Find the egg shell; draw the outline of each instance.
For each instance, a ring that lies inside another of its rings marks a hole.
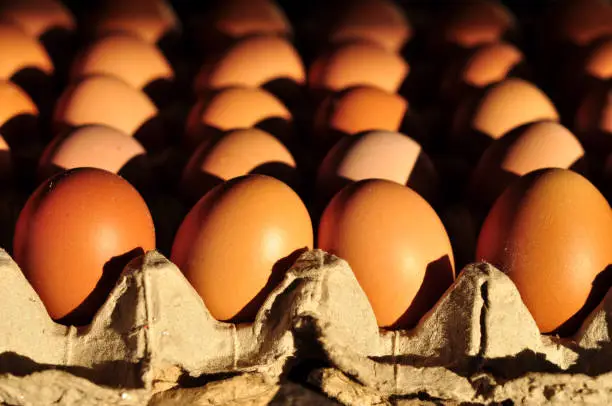
[[[100,125],[90,125],[77,128],[65,136],[58,136],[48,144],[42,156],[39,165],[40,178],[45,179],[56,173],[64,170],[82,167],[91,167],[101,169],[118,174],[127,169],[126,165],[135,163],[146,154],[144,147],[134,138],[114,128]]]
[[[274,177],[295,188],[297,180],[296,162],[287,148],[276,138],[270,134],[258,129],[251,128],[231,131],[220,136],[201,143],[189,160],[183,172],[180,187],[184,196],[187,196],[190,200],[197,201],[215,186],[228,180],[251,173],[263,174]]]
[[[154,45],[132,35],[122,34],[114,34],[102,37],[82,51],[73,64],[71,75],[73,81],[92,75],[105,75],[117,77],[135,88],[143,90],[149,85],[157,81],[172,81],[174,77],[173,69],[160,50]]]
[[[196,93],[201,93],[207,90],[216,90],[232,86],[261,87],[271,86],[280,82],[288,82],[296,87],[305,84],[305,70],[301,58],[292,44],[286,39],[275,36],[254,36],[240,41],[218,56],[211,57],[209,61],[205,62],[195,79],[194,86]]]
[[[237,87],[225,89],[217,92],[210,93],[202,97],[192,108],[186,121],[185,143],[190,146],[195,147],[202,141],[221,132],[243,128],[258,127],[282,139],[287,137],[290,132],[292,117],[290,112],[284,104],[272,94],[262,89]]]
[[[591,77],[603,80],[606,80],[612,78],[612,36],[610,36],[596,43],[596,44],[592,49],[586,59],[584,66],[585,73]]]
[[[448,236],[440,219],[428,203],[411,189],[393,182],[382,180],[365,180],[347,186],[334,197],[323,213],[318,230],[318,247],[342,258],[348,262],[371,304],[379,326],[392,328],[411,327],[432,307],[454,280],[454,259]]]
[[[135,137],[146,146],[159,144],[164,136],[158,117],[158,109],[153,103],[142,91],[135,89],[120,79],[109,76],[90,76],[66,88],[64,92],[58,101],[54,114],[54,121],[57,130],[67,127],[71,128],[85,125],[96,124],[109,126]]]
[[[429,201],[434,201],[438,194],[439,181],[437,173],[431,160],[416,141],[405,135],[397,132],[383,131],[370,131],[341,139],[329,152],[319,167],[317,182],[317,186],[320,196],[324,197],[325,203],[342,188],[350,183],[366,179],[382,179],[408,186]]]
[[[517,65],[524,61],[524,56],[520,50],[513,45],[508,43],[495,43],[497,44],[486,45],[478,49],[466,63],[461,75],[463,82],[471,86],[481,88],[493,83],[499,82],[506,78]]]
[[[308,211],[296,193],[281,181],[262,175],[249,175],[244,177],[236,178],[216,187],[204,196],[191,210],[179,228],[172,250],[171,258],[198,292],[214,318],[221,321],[242,322],[251,322],[266,297],[301,253],[313,245],[313,231]]]
[[[585,152],[579,141],[567,128],[555,122],[543,121],[522,126],[510,132],[492,143],[482,156],[472,176],[470,190],[470,194],[474,200],[488,208],[502,193],[506,187],[518,178],[534,170],[546,168],[554,168],[573,169],[579,172],[585,172]]]
[[[284,12],[274,1],[262,0],[224,0],[215,2],[212,7],[203,17],[195,16],[193,25],[192,36],[199,45],[208,50],[221,50],[242,39],[252,36],[261,35],[276,36],[288,38],[292,36],[292,27]]]
[[[0,52],[3,56],[0,63],[0,78],[8,80],[18,73],[26,69],[35,69],[46,75],[51,76],[54,72],[54,66],[49,56],[44,48],[36,39],[31,37],[24,31],[16,25],[3,22],[0,25]]]
[[[19,216],[14,237],[14,258],[41,299],[53,319],[69,323],[86,324],[106,298],[127,262],[136,256],[155,248],[155,232],[151,216],[143,199],[129,183],[117,175],[98,169],[80,168],[61,173],[40,185],[30,197]]]
[[[607,201],[593,185],[580,175],[566,169],[542,169],[525,175],[510,186],[495,203],[484,223],[479,236],[476,254],[476,260],[491,263],[507,274],[518,288],[522,299],[534,318],[541,332],[545,333],[556,332],[562,335],[572,334],[602,299],[612,281],[609,274],[612,257],[612,211]]]
[[[441,81],[441,89],[442,97],[450,102],[453,106],[458,103],[475,89],[481,89],[505,79],[516,74],[520,75],[520,71],[524,70],[525,60],[523,53],[515,46],[506,42],[499,42],[480,46],[469,51],[464,55],[458,56],[451,61]]]
[[[542,21],[541,25],[542,29],[547,31],[546,36],[550,38],[550,41],[560,41],[579,46],[585,46],[597,39],[612,34],[612,5],[605,0],[563,0],[556,3],[547,9],[547,14]]]
[[[465,48],[470,48],[489,43],[494,43],[500,41],[506,34],[515,29],[516,25],[515,17],[501,2],[485,0],[477,0],[473,1],[459,3],[451,7],[442,23],[440,30],[434,34],[439,37],[442,42],[453,44]]]
[[[361,0],[357,1],[350,1],[342,11],[340,16],[333,25],[328,35],[328,43],[335,44],[357,41],[362,41],[375,43],[391,52],[399,52],[413,35],[413,29],[402,9],[395,2],[386,0]]]
[[[332,93],[342,91],[352,87],[361,86],[373,86],[392,93],[399,91],[410,70],[408,63],[403,60],[401,56],[377,45],[363,42],[364,43],[352,43],[340,45],[321,55],[314,61],[309,70],[309,87],[316,92]]]
[[[180,30],[180,23],[171,6],[163,0],[132,0],[128,1],[116,0],[105,0],[100,9],[96,11],[95,18],[89,27],[97,38],[108,34],[121,32],[133,34],[152,44],[160,42],[164,37]]]
[[[32,37],[39,38],[53,30],[59,30],[74,31],[76,28],[76,23],[74,17],[71,13],[60,1],[52,0],[22,0],[18,1],[6,0],[0,1],[0,18],[9,20],[14,22],[22,28],[26,33]]]
[[[0,109],[0,125],[4,126],[8,122],[13,118],[25,115],[28,116],[38,116],[38,109],[32,100],[25,92],[12,82],[4,81],[0,81],[0,98],[5,102],[2,109]]]
[[[576,133],[589,151],[593,154],[601,156],[605,156],[612,151],[612,85],[608,84],[600,84],[599,86],[595,86],[585,93],[579,102],[574,125]]]
[[[64,79],[71,61],[78,45],[76,35],[77,24],[75,18],[69,9],[59,0],[27,0],[21,1],[1,0],[0,5],[0,20],[9,21],[17,25],[31,38],[39,41],[48,54],[54,67],[55,75]],[[44,103],[52,104],[54,95],[48,95]]]
[[[29,96],[20,88],[12,82],[4,81],[0,80],[0,98],[3,102],[0,112],[0,131],[6,142],[14,148],[30,145],[37,137],[37,128],[39,113],[38,108]]]
[[[510,78],[484,89],[481,93],[463,101],[457,110],[454,117],[452,135],[456,144],[473,149],[479,154],[494,140],[499,138],[509,131],[522,125],[533,122],[546,120],[559,121],[559,115],[554,105],[545,93],[533,84],[525,80],[514,78]]]
[[[0,61],[0,79],[9,80],[19,85],[34,101],[40,109],[46,112],[53,103],[53,77],[56,72],[54,65],[49,55],[38,39],[30,36],[17,25],[2,21],[0,25],[0,52],[3,56]]]
[[[402,96],[373,87],[364,86],[353,88],[328,96],[320,105],[315,115],[314,122],[314,133],[317,143],[325,152],[345,135],[353,135],[364,131],[375,130],[400,131],[403,122],[409,108],[409,104]]]

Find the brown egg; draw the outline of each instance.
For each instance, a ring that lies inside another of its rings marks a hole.
[[[465,59],[459,60],[450,66],[442,82],[442,95],[452,101],[461,100],[471,89],[479,89],[501,81],[505,79],[524,64],[525,58],[521,51],[513,45],[505,42],[499,42],[499,43],[487,44],[474,49]]]
[[[278,137],[285,138],[290,128],[292,119],[291,114],[282,102],[273,95],[262,89],[250,88],[229,88],[203,97],[191,110],[187,119],[186,128],[186,144],[194,147],[205,139],[225,131],[243,128],[260,127]]]
[[[328,36],[328,41],[333,44],[338,44],[347,42],[360,41],[376,43],[389,51],[396,52],[400,51],[413,35],[413,30],[407,18],[399,6],[390,0],[359,0],[349,2],[342,12],[340,17],[333,26]]]
[[[564,335],[573,333],[603,297],[610,285],[609,273],[612,262],[612,210],[600,192],[586,179],[572,171],[561,169],[543,169],[525,175],[509,187],[496,202],[485,221],[479,236],[476,260],[490,262],[508,275],[516,285],[525,304],[543,333],[557,332]]]
[[[10,79],[16,74],[26,69],[35,69],[48,76],[54,75],[54,67],[50,58],[43,46],[35,38],[31,37],[18,26],[2,22],[0,25],[0,54],[3,55],[0,61],[0,79]]]
[[[388,51],[380,46],[368,43],[351,43],[339,46],[329,52],[322,55],[314,61],[309,71],[309,86],[314,90],[320,92],[338,92],[356,86],[369,86],[376,87],[388,92],[395,93],[400,89],[409,72],[409,66],[398,54]]]
[[[163,0],[132,0],[128,1],[118,0],[105,0],[101,8],[97,10],[96,17],[89,28],[99,37],[107,34],[120,32],[133,34],[152,44],[157,43],[162,39],[169,34],[180,31],[180,24],[178,19],[170,5]]]
[[[21,89],[16,85],[11,82],[0,80],[0,100],[3,100],[0,110],[0,131],[6,142],[13,147],[20,146],[31,145],[33,139],[37,138],[37,125],[39,113],[38,109],[30,97]]]
[[[105,75],[117,77],[137,89],[142,89],[156,81],[163,80],[172,81],[174,74],[172,68],[160,50],[154,45],[132,35],[120,34],[115,34],[100,38],[82,52],[73,64],[71,75],[73,81],[92,75]]]
[[[67,323],[86,324],[106,298],[127,262],[138,255],[155,248],[155,233],[151,216],[143,199],[129,183],[117,175],[98,169],[80,168],[61,173],[41,185],[28,200],[18,219],[14,241],[14,258],[45,305],[52,318]]]
[[[88,125],[76,129],[65,136],[58,136],[47,146],[40,160],[39,171],[42,179],[46,179],[53,174],[63,170],[84,167],[91,167],[105,170],[117,174],[131,161],[143,156],[146,152],[144,148],[136,139],[114,128],[101,125]]]
[[[203,19],[196,16],[194,25],[194,34],[196,41],[208,49],[221,49],[235,42],[248,37],[258,35],[265,35],[287,37],[292,36],[292,28],[283,10],[272,1],[266,0],[224,0],[216,2]]]
[[[604,36],[612,34],[612,5],[605,0],[564,0],[554,3],[548,10],[548,14],[542,24],[543,29],[547,30],[546,35],[551,37],[552,40],[567,42],[579,46],[587,45],[595,40]]]
[[[493,44],[485,45],[479,48],[470,56],[465,64],[462,68],[459,77],[460,81],[470,86],[477,88],[482,88],[494,83],[504,80],[511,72],[518,65],[524,61],[524,56],[520,50],[511,44],[502,42]]]
[[[59,29],[69,31],[74,31],[76,27],[76,23],[74,18],[70,11],[59,1],[53,0],[22,0],[18,1],[8,0],[2,0],[0,3],[0,18],[9,20],[20,26],[29,36],[38,38],[51,31]]]
[[[76,48],[76,21],[69,9],[64,6],[60,0],[26,0],[20,1],[0,0],[0,20],[9,21],[19,27],[28,36],[43,46],[53,65],[52,71],[63,78]],[[24,79],[34,83],[26,83],[28,92],[33,92],[36,101],[45,108],[51,106],[54,101],[53,83],[46,83],[42,78],[35,80],[29,73]],[[43,63],[48,66],[47,62]]]
[[[435,35],[441,37],[441,40],[447,43],[454,44],[466,48],[470,48],[484,44],[497,42],[503,38],[507,33],[515,29],[516,23],[515,19],[511,12],[503,5],[499,1],[481,0],[473,0],[471,1],[458,3],[451,8],[448,13],[447,18],[443,21],[441,29]]]
[[[270,84],[275,81],[286,81],[299,85],[305,84],[305,71],[301,58],[291,43],[284,38],[273,36],[256,36],[241,40],[218,57],[213,58],[204,64],[196,77],[194,86],[197,93],[201,93],[207,90],[216,90],[231,86],[262,87]]]
[[[205,141],[196,149],[186,166],[183,173],[180,186],[183,194],[191,200],[196,201],[216,185],[228,180],[251,173],[255,173],[272,176],[294,187],[296,180],[296,164],[294,158],[285,146],[275,137],[261,130],[251,128],[231,131],[216,138]]]
[[[158,114],[157,108],[145,94],[119,79],[109,76],[91,76],[76,83],[66,89],[57,103],[54,118],[55,124],[71,127],[93,124],[108,125],[129,135],[136,136],[143,144],[160,137],[156,128],[155,134],[142,134],[145,129],[148,133],[149,128],[142,127]]]
[[[453,135],[455,142],[465,145],[471,145],[475,149],[480,150],[494,140],[499,138],[512,129],[528,123],[545,120],[559,121],[559,116],[557,110],[547,95],[534,85],[521,79],[510,78],[491,86],[475,99],[466,99],[456,112],[453,124]]]
[[[325,150],[332,146],[344,135],[353,135],[364,131],[377,129],[378,130],[399,131],[408,110],[408,102],[402,97],[394,93],[390,93],[374,87],[363,86],[349,89],[329,96],[322,102],[317,111],[314,124],[315,128],[314,134],[319,145]]]
[[[596,47],[594,47],[587,58],[584,67],[585,73],[591,77],[603,80],[606,80],[612,78],[612,36],[598,43]]]
[[[426,199],[432,201],[437,195],[439,179],[433,163],[417,142],[405,135],[397,132],[385,131],[372,131],[352,136],[347,136],[339,141],[329,152],[319,167],[317,182],[317,187],[321,197],[325,197],[325,202],[346,185],[356,181],[367,179],[385,179],[403,185],[407,185]]]
[[[297,258],[299,254],[313,245],[313,231],[308,211],[296,193],[281,181],[262,175],[250,175],[236,178],[216,187],[204,196],[189,213],[180,227],[173,245],[171,259],[178,266],[200,295],[212,316],[218,320],[234,322],[246,322],[253,321],[264,300]]]
[[[583,170],[582,165],[585,152],[577,138],[570,131],[560,124],[548,121],[544,121],[526,125],[518,128],[492,143],[482,156],[472,176],[470,194],[474,200],[479,202],[488,208],[512,181],[534,170],[546,168],[557,168]]]
[[[432,307],[454,280],[454,263],[452,249],[444,227],[435,212],[427,202],[411,189],[390,181],[380,180],[365,180],[347,186],[334,197],[323,213],[318,230],[318,247],[347,260],[371,304],[380,327],[396,328],[411,327]]]
[[[612,151],[612,84],[606,83],[592,88],[583,96],[578,108],[575,121],[575,127],[576,133],[587,149],[593,149],[593,153],[604,156]]]

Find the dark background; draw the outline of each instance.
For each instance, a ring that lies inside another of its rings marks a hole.
[[[333,3],[336,0],[277,0],[277,2],[285,11],[291,20],[295,20],[317,6]],[[548,5],[558,2],[558,0],[506,0],[501,2],[511,9],[517,15],[537,13]],[[199,12],[203,12],[215,2],[212,0],[168,0],[180,17]],[[397,0],[396,2],[403,5],[407,8],[418,8],[435,9],[449,4],[458,3],[464,3],[470,1],[448,0]],[[102,0],[63,0],[64,3],[79,17],[96,6]]]

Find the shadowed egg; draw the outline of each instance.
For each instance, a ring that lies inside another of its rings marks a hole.
[[[180,185],[181,192],[191,203],[195,202],[215,186],[225,181],[248,174],[259,174],[271,176],[282,181],[295,189],[299,186],[295,160],[290,152],[277,138],[259,129],[252,128],[231,131],[203,142],[193,153],[184,170]]]
[[[118,0],[104,0],[90,23],[89,29],[98,37],[117,32],[133,34],[152,44],[160,44],[166,37],[174,35],[181,30],[180,23],[174,11],[165,0],[132,0],[128,1]]]
[[[289,21],[281,8],[272,0],[216,0],[209,11],[201,16],[194,16],[191,26],[191,34],[194,39],[202,48],[213,52],[222,50],[241,40],[251,36],[258,36],[263,35],[290,38],[293,31]]]
[[[185,143],[192,147],[197,146],[200,142],[213,136],[229,130],[253,127],[257,127],[272,134],[281,139],[287,139],[291,132],[292,115],[284,104],[272,94],[262,89],[236,87],[210,93],[202,98],[194,105],[189,114],[186,125],[186,136]]]
[[[371,131],[342,138],[329,152],[319,167],[317,179],[317,187],[318,195],[322,200],[324,206],[332,196],[348,184],[365,179],[382,179],[408,186],[432,203],[438,195],[439,180],[436,170],[431,160],[418,143],[404,134],[388,131]]]
[[[560,124],[549,121],[544,121],[525,125],[511,131],[491,144],[482,156],[472,176],[469,194],[472,200],[488,210],[495,200],[514,180],[534,170],[546,168],[554,168],[573,169],[582,173],[586,172],[585,152],[579,141],[570,131]]]
[[[136,138],[147,148],[155,148],[164,144],[164,135],[163,126],[158,115],[158,109],[153,103],[142,91],[135,89],[122,80],[109,76],[91,76],[77,82],[66,89],[58,101],[54,115],[54,122],[58,132],[66,128],[72,128],[85,125],[94,124],[106,125],[112,127]]]
[[[133,35],[121,34],[113,34],[102,37],[84,49],[72,64],[71,77],[73,81],[92,75],[105,75],[117,77],[137,89],[145,91],[152,99],[161,101],[171,96],[171,85],[174,79],[174,73],[172,67],[163,54],[157,47]]]
[[[208,90],[218,90],[228,87],[240,86],[247,87],[262,87],[274,94],[289,105],[298,103],[302,97],[301,88],[305,85],[306,77],[305,69],[300,56],[292,44],[286,39],[275,36],[254,36],[238,42],[219,55],[214,56],[205,61],[195,79],[194,86],[196,93],[202,93]]]
[[[135,179],[145,176],[144,160],[146,152],[143,146],[134,138],[114,128],[101,125],[87,125],[76,129],[65,136],[58,136],[48,144],[42,156],[39,165],[39,176],[42,181],[61,171],[81,167],[91,167],[101,169],[121,175],[137,187],[141,185]]]
[[[449,69],[442,82],[442,92],[444,97],[453,101],[458,100],[472,89],[479,89],[501,81],[512,75],[518,69],[524,64],[525,58],[522,52],[518,48],[511,44],[504,42],[487,44],[475,49],[462,61]]]
[[[433,40],[436,45],[450,44],[465,48],[472,48],[480,45],[497,42],[516,29],[517,24],[513,15],[501,2],[494,0],[474,0],[467,2],[456,2],[448,8],[441,22],[440,29],[433,34]]]
[[[512,129],[528,123],[545,120],[559,121],[559,115],[553,103],[545,93],[533,84],[522,79],[510,78],[488,87],[477,94],[463,101],[456,111],[454,119],[451,142],[459,148],[478,158],[483,150],[494,140],[499,138]]]
[[[329,44],[337,44],[356,41],[372,42],[390,51],[399,52],[413,35],[413,28],[400,6],[389,0],[354,0],[347,3],[327,34]]]
[[[320,105],[315,115],[314,122],[314,134],[317,144],[321,150],[325,152],[330,148],[341,138],[346,135],[353,135],[364,131],[375,130],[400,131],[409,108],[408,101],[398,94],[390,93],[375,87],[361,86],[353,88],[328,96]]]

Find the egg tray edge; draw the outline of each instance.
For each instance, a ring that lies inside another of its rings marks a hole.
[[[332,398],[346,404],[368,404],[362,395],[367,392],[374,404],[396,403],[423,397],[451,402],[489,403],[511,399],[517,403],[535,401],[584,400],[586,396],[612,397],[610,339],[608,317],[612,303],[611,292],[589,317],[572,341],[542,336],[512,283],[504,274],[487,264],[477,264],[467,267],[452,286],[415,329],[407,331],[383,331],[378,329],[369,303],[346,262],[316,249],[302,256],[267,300],[252,325],[235,326],[213,320],[200,298],[175,266],[157,252],[151,252],[128,266],[110,296],[89,327],[80,329],[57,325],[50,320],[42,304],[17,266],[5,252],[0,252],[0,270],[5,282],[0,301],[1,314],[17,314],[0,321],[0,344],[0,401],[6,396],[6,385],[48,369],[58,369],[114,390],[143,390],[151,393],[187,383],[191,386],[204,385],[212,380],[229,381],[241,375],[260,374],[273,385],[282,380],[293,363],[309,357],[324,358],[330,368],[312,370],[307,381]]]

